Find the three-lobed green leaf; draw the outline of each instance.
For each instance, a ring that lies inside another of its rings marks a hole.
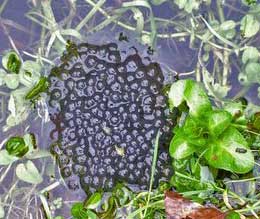
[[[246,141],[239,131],[233,127],[229,127],[216,139],[212,139],[209,143],[208,148],[204,156],[207,160],[210,165],[216,168],[225,170],[241,174],[249,172],[253,168],[254,164],[254,159],[253,155],[248,146]]]

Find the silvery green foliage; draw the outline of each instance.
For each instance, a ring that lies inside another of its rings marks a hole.
[[[25,96],[28,91],[37,83],[41,75],[41,66],[38,62],[32,61],[22,61],[20,57],[13,51],[9,51],[4,54],[2,61],[2,66],[5,67],[0,69],[0,87],[7,87],[10,91],[10,97],[8,101],[8,110],[10,113],[6,120],[6,124],[3,128],[4,131],[8,130],[9,128],[17,125],[21,123],[26,120],[29,114],[31,109],[31,105],[29,101],[25,100]],[[10,66],[10,60],[7,60],[13,55],[21,65],[17,70],[15,73]]]
[[[204,2],[210,2],[207,0],[174,0],[174,2],[179,8],[184,10],[188,13],[190,13],[194,10],[198,10],[201,3]]]

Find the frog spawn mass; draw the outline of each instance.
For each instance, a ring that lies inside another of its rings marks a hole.
[[[89,191],[94,191],[100,188],[107,190],[111,189],[117,182],[125,182],[129,184],[136,184],[144,189],[148,187],[150,179],[154,142],[159,129],[163,134],[161,138],[156,170],[155,185],[161,179],[167,178],[171,175],[170,164],[168,154],[162,143],[170,131],[167,119],[166,98],[162,93],[163,81],[163,75],[158,64],[147,60],[145,64],[135,49],[130,49],[131,53],[123,53],[118,50],[116,44],[110,44],[98,46],[85,43],[77,46],[76,53],[68,52],[62,56],[60,66],[54,68],[49,77],[50,83],[50,99],[49,103],[52,114],[51,119],[57,127],[51,133],[52,138],[57,138],[57,143],[52,144],[52,152],[56,155],[62,175],[71,189],[79,188],[79,183],[83,189]]]

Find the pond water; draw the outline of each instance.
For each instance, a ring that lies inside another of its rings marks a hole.
[[[7,50],[14,50],[18,51],[23,60],[37,60],[41,65],[39,74],[49,77],[52,68],[61,64],[60,58],[66,46],[66,40],[71,40],[76,43],[88,42],[92,45],[105,45],[111,43],[117,43],[121,56],[125,57],[133,51],[137,51],[144,63],[148,59],[148,63],[159,63],[161,70],[155,71],[163,74],[165,79],[164,84],[171,83],[176,80],[177,73],[180,79],[187,78],[196,79],[204,83],[205,78],[202,72],[206,69],[216,77],[210,84],[218,84],[219,86],[213,86],[213,92],[219,100],[225,100],[225,98],[244,97],[251,103],[258,105],[260,101],[258,97],[258,86],[255,82],[245,86],[238,80],[240,73],[244,70],[238,57],[235,52],[225,60],[224,50],[231,51],[232,47],[218,39],[211,42],[212,48],[208,54],[204,46],[208,39],[201,42],[208,20],[219,16],[216,10],[218,3],[212,0],[209,5],[202,4],[199,10],[195,10],[187,16],[186,12],[171,1],[149,1],[148,5],[143,1],[135,2],[126,7],[129,1],[119,0],[98,1],[90,0],[53,0],[50,5],[48,0],[0,0],[0,57],[2,58]],[[61,124],[60,120],[56,119],[56,125],[51,121],[56,112],[49,104],[47,94],[34,106],[29,102],[24,105],[30,108],[24,121],[17,121],[17,125],[7,127],[6,122],[10,112],[10,100],[11,90],[0,83],[0,149],[4,148],[5,140],[12,136],[22,136],[27,133],[34,133],[37,141],[38,148],[44,151],[45,155],[40,154],[41,158],[32,159],[43,178],[39,184],[30,184],[17,179],[15,172],[16,165],[25,163],[28,159],[24,158],[8,166],[0,166],[0,202],[4,208],[6,219],[23,218],[46,218],[50,215],[55,216],[61,215],[67,218],[71,218],[70,213],[71,204],[77,201],[83,201],[87,195],[81,188],[74,190],[68,188],[68,181],[60,176],[60,170],[54,158],[48,154],[53,140],[50,136],[51,131]],[[243,17],[249,8],[239,1],[227,0],[222,2],[224,16],[226,20],[233,20],[238,23]],[[259,32],[253,40],[248,40],[248,44],[257,48],[260,44],[260,37]],[[69,111],[67,107],[68,101],[58,111],[64,118]],[[227,41],[229,42],[233,40],[240,46],[246,39],[239,40],[235,36]],[[149,156],[148,178],[145,182],[148,187],[152,153]],[[149,147],[151,149],[156,136],[156,130],[153,131]],[[156,22],[157,31],[154,39],[150,38],[154,31],[152,22]],[[51,92],[56,88],[62,89],[65,85],[52,85]],[[239,27],[235,25],[233,31],[239,36]],[[50,212],[46,212],[45,203],[49,204]],[[115,145],[117,153],[121,153],[120,146]],[[57,207],[60,197],[63,201],[62,205]],[[44,191],[48,191],[48,198],[43,197]],[[169,161],[167,155],[162,155],[162,159]],[[75,64],[76,61],[71,58],[68,62]],[[133,185],[134,189],[140,190],[140,186]],[[85,24],[80,23],[85,19],[89,19]],[[92,10],[94,14],[85,17]],[[227,70],[227,77],[221,74]],[[115,119],[120,113],[116,110]],[[151,77],[150,82],[154,82],[155,78]],[[201,16],[205,16],[205,21],[201,20]],[[190,28],[194,26],[196,34]],[[66,95],[68,91],[63,91],[62,95]],[[95,165],[90,163],[88,169]],[[57,137],[61,138],[62,130]],[[166,171],[169,177],[171,171]],[[145,175],[140,175],[141,180]],[[163,4],[151,4],[155,2]],[[28,88],[22,92],[28,92]],[[124,107],[122,111],[128,111]],[[133,163],[137,165],[137,159]],[[77,26],[79,31],[74,30]],[[56,77],[55,82],[60,79]],[[100,161],[103,158],[101,153]],[[106,62],[105,66],[110,66]],[[167,113],[161,117],[166,117]]]

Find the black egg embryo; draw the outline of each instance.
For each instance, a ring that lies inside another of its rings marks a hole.
[[[86,43],[77,45],[77,53],[66,52],[61,59],[61,64],[53,69],[49,77],[50,85],[50,98],[49,103],[52,115],[52,120],[56,126],[54,131],[57,135],[51,150],[55,155],[58,161],[61,173],[70,188],[74,189],[80,186],[85,190],[92,191],[99,189],[109,190],[118,182],[125,182],[129,184],[136,184],[143,188],[147,188],[149,184],[155,138],[159,130],[164,134],[160,137],[162,142],[166,134],[170,132],[167,116],[166,98],[162,92],[164,78],[159,64],[149,61],[146,65],[136,50],[123,55],[114,43],[99,46]],[[160,146],[157,163],[155,184],[161,179],[170,177],[170,164],[167,150],[161,142]]]

